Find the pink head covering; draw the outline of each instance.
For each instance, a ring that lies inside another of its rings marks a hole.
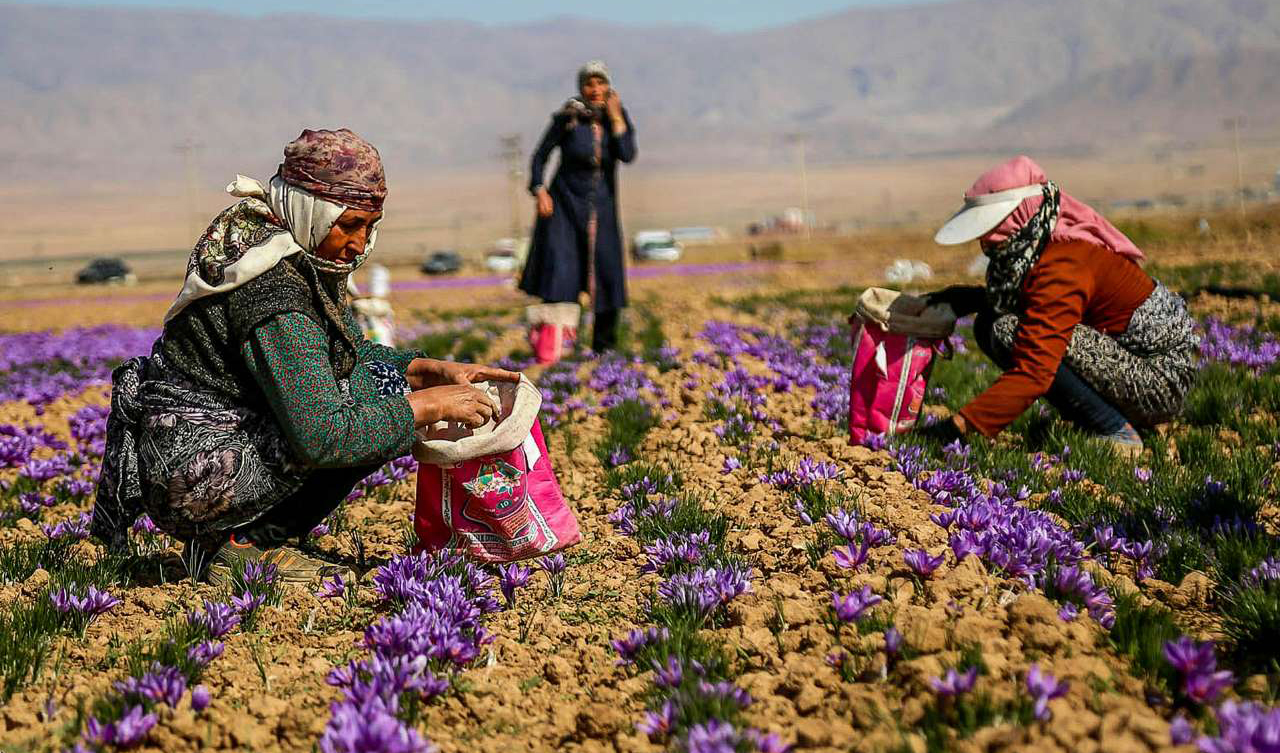
[[[1121,232],[1089,206],[1064,192],[1060,192],[1059,215],[1051,237],[1052,242],[1084,241],[1104,248],[1136,261],[1143,261],[1145,255]],[[1041,167],[1028,156],[1018,156],[988,171],[979,177],[965,195],[968,198],[1034,184],[1045,184],[1048,179]],[[1014,211],[992,230],[981,237],[979,241],[999,244],[1015,233],[1033,217],[1044,201],[1043,196],[1033,196],[1022,201]]]

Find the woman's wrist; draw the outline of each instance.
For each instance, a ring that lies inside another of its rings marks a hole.
[[[615,136],[619,136],[625,133],[627,129],[627,124],[624,118],[620,116],[611,116],[611,125],[612,131]]]

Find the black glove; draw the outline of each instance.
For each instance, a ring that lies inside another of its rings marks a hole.
[[[929,305],[948,304],[954,310],[958,318],[974,314],[986,307],[986,289],[981,286],[974,286],[956,285],[923,296]]]
[[[964,437],[951,418],[944,418],[936,421],[930,425],[924,425],[922,421],[918,426],[915,433],[923,438],[936,440],[940,446],[944,446],[957,440],[964,441]]]

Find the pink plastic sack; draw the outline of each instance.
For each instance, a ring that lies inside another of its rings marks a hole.
[[[576,340],[576,328],[567,327],[553,324],[538,324],[530,326],[529,341],[537,363],[545,365],[554,363],[563,358],[566,353],[571,351]]]
[[[453,427],[438,430],[418,443],[414,454],[420,460],[414,526],[421,550],[452,549],[484,562],[505,562],[539,556],[577,544],[581,538],[576,518],[564,500],[549,459],[543,435],[536,419],[542,395],[526,378],[518,385],[494,386],[501,407],[499,423],[470,432]]]
[[[850,317],[854,354],[850,387],[849,423],[851,444],[860,446],[872,433],[886,436],[906,432],[916,424],[925,397],[934,359],[954,325],[954,315],[948,311],[925,315],[922,300],[873,287],[865,293],[854,316]],[[923,336],[919,332],[938,337]]]
[[[572,350],[576,340],[577,328],[580,316],[580,306],[575,303],[553,303],[533,305],[526,308],[526,316],[530,325],[529,342],[537,362],[544,365],[557,362]]]

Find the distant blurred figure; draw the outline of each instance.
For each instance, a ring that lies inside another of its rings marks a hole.
[[[613,90],[608,69],[602,61],[590,61],[578,71],[579,95],[569,99],[555,114],[532,157],[529,190],[536,200],[537,216],[530,253],[520,281],[520,289],[551,304],[577,303],[581,292],[589,293],[594,314],[592,349],[598,353],[615,348],[620,311],[626,304],[622,241],[616,207],[616,172],[618,162],[631,163],[637,152],[633,126],[617,92]],[[545,166],[555,148],[560,148],[560,167],[548,186],[544,181]]]
[[[390,270],[381,264],[370,264],[369,289],[367,294],[361,294],[354,281],[354,276],[348,276],[348,293],[351,300],[351,308],[357,323],[368,341],[391,348],[395,346],[394,337],[395,327],[394,312],[389,301],[390,289]]]

